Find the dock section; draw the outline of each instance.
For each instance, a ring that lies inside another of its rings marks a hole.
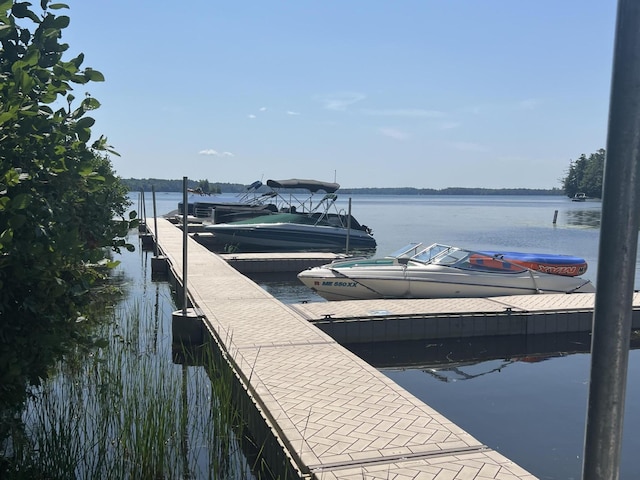
[[[531,480],[535,477],[502,455],[488,447],[350,352],[292,308],[284,305],[234,269],[224,260],[194,241],[189,239],[187,288],[193,306],[226,355],[261,420],[277,438],[285,456],[301,478],[329,480],[366,479],[478,479]],[[159,219],[156,235],[160,251],[168,260],[172,275],[179,279],[182,271],[182,232],[165,220]]]
[[[350,343],[480,337],[511,335],[534,335],[591,332],[595,297],[594,293],[523,295],[485,298],[374,300],[305,303],[290,305],[294,310],[340,343]],[[640,293],[635,292],[633,302],[632,329],[640,329]]]
[[[297,252],[295,253],[252,253],[230,254],[219,254],[219,256],[240,273],[245,274],[278,273],[289,273],[294,274],[311,267],[320,266],[345,257],[345,255],[325,252]]]

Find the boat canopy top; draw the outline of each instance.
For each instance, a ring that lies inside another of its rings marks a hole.
[[[340,185],[336,183],[325,182],[313,180],[299,179],[289,179],[285,180],[267,180],[267,186],[274,188],[279,188],[296,189],[296,188],[309,190],[313,193],[323,190],[328,193],[333,193],[339,189]]]
[[[260,188],[263,185],[261,181],[259,180],[258,180],[247,186],[247,190],[256,190]]]

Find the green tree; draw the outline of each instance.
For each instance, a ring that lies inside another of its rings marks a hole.
[[[587,157],[584,153],[575,161],[571,160],[567,174],[562,181],[564,191],[567,196],[572,197],[577,193],[581,192],[592,198],[601,198],[602,192],[604,165],[606,153],[604,149],[600,149]]]
[[[588,197],[601,198],[602,194],[603,181],[605,157],[605,149],[601,149],[590,155],[587,161],[582,179],[581,189]]]
[[[68,45],[61,42],[62,32],[69,24],[70,17],[54,13],[68,6],[41,0],[38,12],[34,11],[30,3],[10,0],[0,0],[0,348],[0,398],[7,394],[11,378],[25,375],[32,383],[45,373],[38,369],[29,369],[26,365],[45,364],[38,361],[62,351],[60,332],[72,328],[92,284],[100,275],[99,263],[107,263],[105,246],[117,250],[126,245],[125,238],[131,223],[123,217],[128,206],[127,191],[113,171],[108,153],[115,154],[103,136],[91,143],[91,129],[95,120],[87,115],[101,104],[88,94],[78,102],[72,94],[72,85],[104,80],[102,73],[88,67],[82,68],[83,53],[70,60],[62,60]],[[17,343],[10,350],[6,348],[9,340]],[[35,338],[43,340],[34,345]]]
[[[212,194],[218,194],[220,193],[220,189],[217,185],[213,185],[206,179],[202,180],[198,180],[198,187],[202,193],[209,195]]]

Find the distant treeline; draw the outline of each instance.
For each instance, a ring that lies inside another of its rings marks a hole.
[[[546,189],[505,188],[499,189],[451,187],[443,189],[435,189],[404,187],[395,188],[341,188],[338,193],[347,194],[403,195],[551,195],[563,195],[564,191],[558,188]],[[140,191],[151,192],[153,186],[157,192],[181,192],[183,188],[183,180],[147,179],[135,179],[131,178],[121,180],[131,191]],[[247,191],[248,185],[233,183],[218,183],[205,180],[188,180],[188,188],[195,189],[204,184],[208,184],[211,188],[211,192],[238,193]],[[267,191],[269,187],[263,186],[257,191]]]
[[[138,179],[128,178],[121,181],[130,189],[128,190],[138,192],[140,191],[151,192],[154,187],[156,192],[182,192],[183,188],[183,179],[171,180],[151,178],[145,179]],[[187,188],[194,190],[198,188],[203,189],[204,193],[213,193],[228,192],[233,193],[245,191],[247,186],[236,184],[223,184],[211,182],[207,180],[191,180],[187,179]]]
[[[509,189],[505,188],[501,189],[475,188],[451,187],[440,189],[433,189],[405,187],[399,188],[342,188],[338,191],[345,194],[365,194],[388,195],[563,195],[563,191],[557,188],[551,189],[533,189],[517,188]]]

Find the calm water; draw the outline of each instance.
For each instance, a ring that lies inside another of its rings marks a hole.
[[[550,339],[542,346],[532,346],[530,340],[509,339],[506,345],[487,345],[458,342],[431,344],[418,342],[380,347],[353,346],[353,350],[382,371],[387,376],[430,405],[487,445],[499,451],[540,478],[549,479],[577,479],[581,477],[582,456],[590,364],[589,337]],[[352,200],[352,212],[359,222],[372,227],[378,243],[378,254],[384,255],[411,241],[437,242],[476,249],[509,250],[578,255],[588,260],[589,268],[584,277],[596,280],[601,205],[599,201],[573,202],[563,197],[527,196],[354,196]],[[640,373],[639,351],[631,350],[630,357],[621,474],[621,478],[640,478],[640,465],[633,456],[640,448],[640,437],[633,431],[640,421],[640,385],[634,382]],[[294,278],[267,279],[260,278],[257,282],[283,302],[322,301]],[[158,193],[155,198],[158,215],[175,209],[182,196],[175,193]],[[154,214],[149,193],[146,199],[147,216]],[[346,211],[348,198],[338,200]],[[138,206],[139,197],[135,193],[134,208]],[[636,288],[640,285],[636,264]],[[556,209],[558,213],[555,226],[553,220]]]

